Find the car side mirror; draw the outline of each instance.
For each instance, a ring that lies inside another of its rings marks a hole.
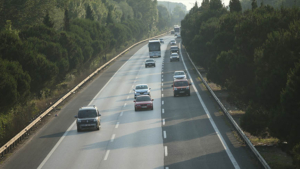
[[[148,89],[151,90],[151,88]]]
[[[137,102],[135,100],[132,102]]]
[[[170,86],[173,87],[173,85]]]
[[[190,82],[189,85],[192,85]]]
[[[78,116],[73,116],[76,118],[78,118]]]
[[[154,101],[154,99],[150,100],[153,101]]]
[[[101,116],[100,112],[98,115],[99,116]]]

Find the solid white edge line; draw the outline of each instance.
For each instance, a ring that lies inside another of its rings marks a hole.
[[[72,129],[75,124],[76,120],[75,120],[67,130],[64,134],[59,140],[48,154],[46,157],[38,167],[37,169],[42,169],[42,168],[54,152],[63,140],[67,135],[71,129]]]
[[[165,119],[163,119],[163,125],[165,125]]]
[[[221,134],[216,125],[210,114],[210,113],[207,108],[202,99],[202,98],[198,92],[194,84],[190,74],[188,70],[184,61],[184,59],[182,59],[182,62],[188,75],[193,87],[204,110],[208,117],[208,118],[221,142],[228,156],[232,163],[235,168],[236,169],[240,169],[239,165],[238,164],[230,150]],[[183,57],[181,50],[181,47],[180,49],[180,55]],[[182,47],[180,45],[178,46]]]
[[[105,162],[108,158],[108,156],[110,152],[110,150],[107,150],[107,151],[104,158]]]
[[[113,134],[111,138],[111,141],[109,142],[113,142],[115,137],[115,134]]]
[[[118,128],[119,124],[119,123],[118,121],[115,127],[116,128]]]
[[[167,146],[165,146],[165,156],[168,156],[168,153]]]
[[[163,131],[164,137],[165,140],[167,138],[166,131]]]

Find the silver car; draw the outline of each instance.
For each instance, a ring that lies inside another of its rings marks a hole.
[[[151,66],[156,67],[155,60],[153,59],[147,59],[145,62],[145,68],[150,67]]]
[[[176,41],[175,40],[171,40],[170,43],[170,45],[176,45]]]
[[[178,53],[172,53],[170,56],[170,61],[171,63],[174,59],[175,60],[179,61],[179,57]]]
[[[151,88],[149,88],[147,84],[138,84],[140,85],[136,85],[135,89],[133,89],[134,93],[134,98],[135,100],[137,96],[142,95],[150,95],[148,96],[152,95],[150,93]]]
[[[186,79],[186,75],[184,71],[175,71],[174,74],[173,78],[176,79]]]
[[[91,106],[81,107],[78,112],[78,115],[74,117],[77,118],[76,122],[77,126],[77,131],[79,132],[86,129],[94,129],[99,130],[101,125],[101,117],[100,119],[101,113],[100,115],[99,111],[95,105]]]

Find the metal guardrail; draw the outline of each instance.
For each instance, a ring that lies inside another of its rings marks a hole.
[[[201,74],[198,70],[194,63],[190,57],[187,51],[186,52],[189,59],[192,64],[203,82],[210,93],[216,101],[226,115],[228,119],[229,119],[231,123],[234,127],[245,142],[247,145],[252,151],[256,157],[261,163],[264,168],[269,169],[270,169],[270,167],[264,159],[253,145],[246,135],[244,133],[237,123],[235,121],[227,110],[222,103],[218,98],[210,87],[205,80]],[[182,45],[181,48],[182,50]]]
[[[74,92],[77,90],[93,77],[95,75],[100,71],[110,64],[110,63],[114,61],[122,55],[134,47],[153,38],[159,37],[169,32],[168,30],[168,32],[149,38],[136,43],[131,46],[119,54],[103,65],[96,70],[87,77],[77,85],[70,91],[62,97],[59,99],[52,105],[43,112],[38,116],[28,125],[20,132],[10,140],[4,145],[0,148],[0,157],[3,157],[5,153],[6,154],[10,152],[12,148],[14,148],[24,137],[28,136],[33,126],[34,126],[44,117],[53,110],[61,103],[67,98]]]

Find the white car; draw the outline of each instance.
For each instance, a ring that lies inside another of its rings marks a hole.
[[[171,40],[170,43],[172,45],[176,45],[176,41],[175,40]]]
[[[152,67],[156,67],[155,60],[153,59],[147,59],[145,62],[145,68],[152,66]]]
[[[151,88],[149,88],[147,84],[140,84],[136,85],[135,89],[133,89],[134,93],[134,98],[135,100],[137,96],[142,95],[150,95],[148,96],[152,95],[150,93]]]
[[[172,53],[170,56],[170,61],[171,63],[174,59],[175,60],[179,61],[179,57],[178,53]]]
[[[176,79],[186,79],[186,75],[184,71],[175,71],[174,74],[173,78]]]

